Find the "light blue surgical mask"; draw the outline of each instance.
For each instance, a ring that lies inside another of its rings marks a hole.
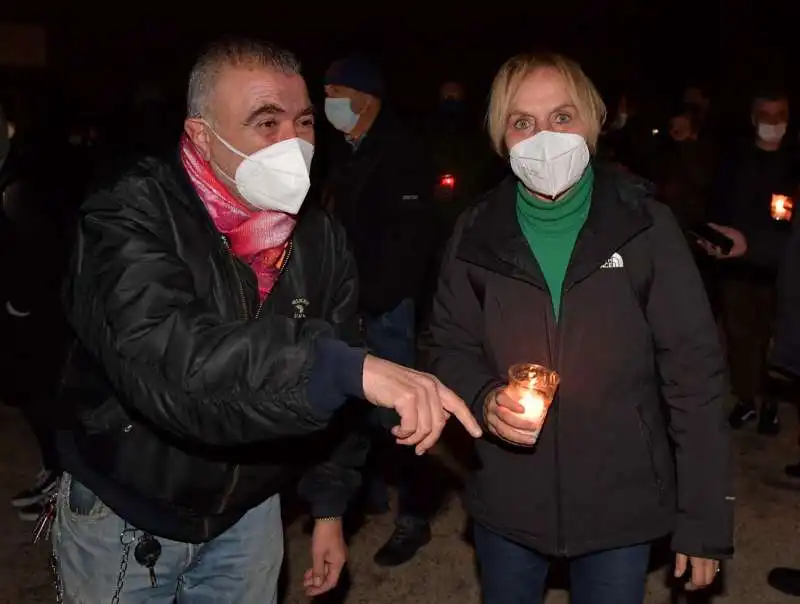
[[[326,117],[333,127],[342,132],[348,134],[355,128],[360,116],[352,111],[350,99],[346,98],[326,98],[325,103],[325,113]]]

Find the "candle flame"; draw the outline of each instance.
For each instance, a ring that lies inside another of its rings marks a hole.
[[[793,200],[785,195],[774,194],[772,197],[771,208],[771,214],[773,219],[778,220],[791,220],[791,218],[793,207]]]
[[[542,397],[539,393],[535,393],[531,391],[526,391],[520,399],[520,403],[524,408],[523,414],[526,418],[536,422],[541,420],[545,411],[545,403]]]

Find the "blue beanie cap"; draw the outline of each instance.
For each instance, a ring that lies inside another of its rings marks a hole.
[[[379,68],[374,63],[362,56],[356,55],[343,59],[337,60],[330,66],[325,75],[325,85],[338,86],[345,86],[361,92],[375,96],[380,98],[383,94],[383,83]]]

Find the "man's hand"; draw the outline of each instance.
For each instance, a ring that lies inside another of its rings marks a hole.
[[[479,438],[482,433],[479,425],[464,402],[435,377],[368,355],[364,363],[363,386],[366,399],[374,405],[393,409],[399,414],[401,421],[400,425],[393,428],[392,433],[400,444],[415,446],[417,454],[422,455],[438,441],[447,420],[453,414],[474,438]]]
[[[715,579],[720,567],[720,563],[716,560],[696,557],[689,557],[683,554],[677,554],[676,557],[674,577],[678,578],[683,577],[686,573],[690,565],[691,567],[691,576],[689,581],[685,585],[686,591],[696,591],[707,587],[711,585]]]
[[[312,537],[311,551],[312,559],[312,568],[308,569],[304,576],[304,585],[306,596],[315,597],[324,594],[336,587],[347,559],[347,548],[343,533],[342,519],[325,519],[316,521]]]
[[[748,250],[747,240],[743,233],[738,230],[731,227],[718,225],[713,223],[708,223],[709,227],[730,238],[733,242],[733,246],[729,253],[725,254],[716,246],[705,240],[698,240],[698,245],[711,256],[717,259],[727,259],[738,258],[744,255]]]
[[[534,446],[541,427],[528,420],[524,419],[521,414],[524,410],[523,406],[509,396],[505,389],[499,392],[491,393],[487,399],[485,410],[487,423],[491,432],[500,438],[513,444],[524,446]]]

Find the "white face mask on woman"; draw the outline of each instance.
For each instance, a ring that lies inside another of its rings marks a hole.
[[[590,153],[585,139],[578,134],[550,131],[541,131],[533,136],[521,141],[510,149],[510,162],[512,170],[527,188],[546,197],[555,198],[567,190],[580,180],[590,162]]]

